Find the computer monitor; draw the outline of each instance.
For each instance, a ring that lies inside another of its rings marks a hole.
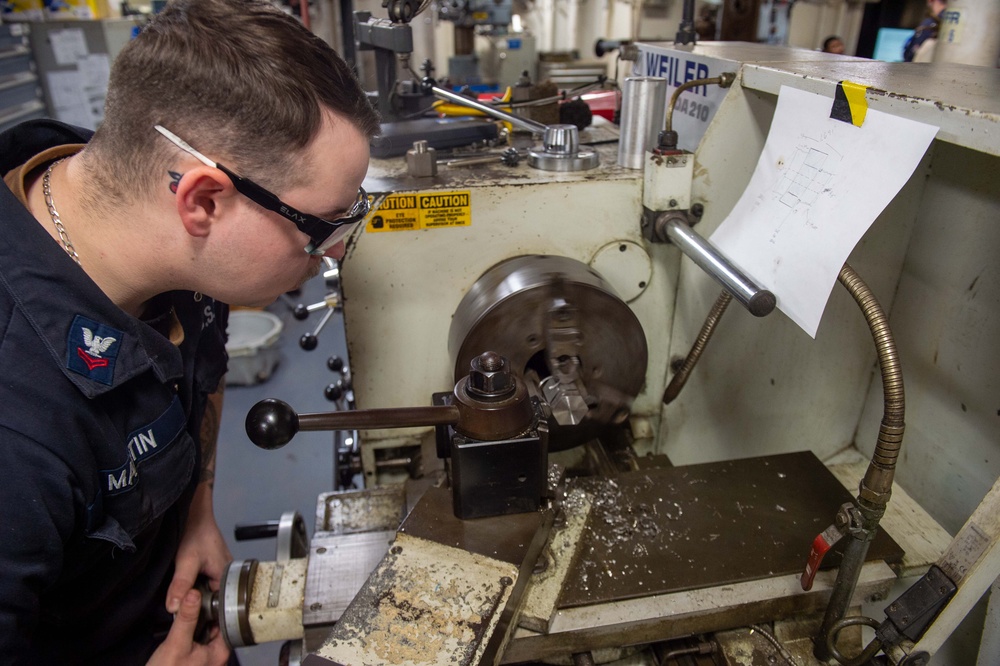
[[[903,61],[903,55],[904,47],[906,43],[914,33],[913,29],[891,28],[880,28],[878,32],[874,49],[873,59],[888,62],[899,62]]]

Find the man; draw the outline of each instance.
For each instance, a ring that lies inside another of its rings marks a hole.
[[[291,18],[261,0],[175,0],[118,56],[111,74],[104,123],[94,135],[51,121],[32,121],[0,135],[0,165],[7,187],[0,188],[0,551],[0,664],[221,664],[229,655],[216,628],[205,645],[194,640],[200,597],[193,585],[201,574],[215,590],[230,555],[213,517],[212,496],[215,444],[226,359],[224,345],[228,304],[265,305],[317,272],[323,252],[343,252],[343,238],[367,212],[368,201],[360,187],[368,166],[368,140],[378,129],[378,119],[343,60]]]
[[[920,23],[904,46],[903,61],[908,62],[930,62],[934,43],[936,43],[942,13],[947,9],[947,0],[927,0],[927,15]],[[932,52],[925,54],[922,58],[917,58],[918,54],[925,44]]]
[[[831,35],[824,40],[822,48],[822,52],[843,55],[845,52],[845,46],[842,40],[837,35]]]

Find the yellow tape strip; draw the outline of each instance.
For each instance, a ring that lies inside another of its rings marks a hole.
[[[867,86],[847,81],[843,81],[838,84],[843,90],[850,107],[852,123],[856,126],[861,127],[865,119],[867,113],[868,107],[866,96]]]

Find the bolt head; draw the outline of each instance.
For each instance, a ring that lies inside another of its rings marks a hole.
[[[475,397],[494,397],[506,395],[513,391],[515,387],[514,379],[511,374],[508,362],[504,357],[495,352],[488,351],[471,360],[468,388]]]

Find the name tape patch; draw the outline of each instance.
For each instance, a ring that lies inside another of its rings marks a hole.
[[[127,492],[135,487],[139,477],[139,468],[142,463],[168,448],[176,441],[187,420],[179,399],[176,395],[167,409],[151,423],[135,430],[128,435],[125,444],[128,460],[118,468],[101,471],[102,491],[107,496],[114,496]]]

